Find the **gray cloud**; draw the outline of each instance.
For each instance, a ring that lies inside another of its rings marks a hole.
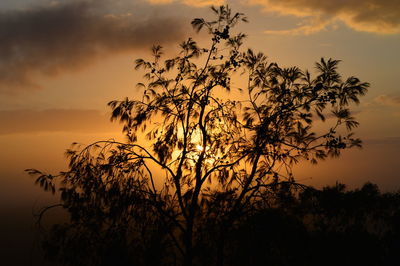
[[[105,1],[71,1],[64,3],[56,3],[51,5],[16,11],[4,11],[0,13],[0,93],[8,93],[26,89],[39,88],[34,79],[38,75],[52,76],[64,71],[75,71],[92,63],[97,59],[112,54],[136,49],[147,48],[154,44],[164,44],[175,43],[184,37],[185,28],[181,19],[169,17],[148,17],[144,14],[137,15],[128,13],[123,15],[107,14]]]
[[[322,0],[246,0],[250,3],[264,6],[266,12],[277,12],[284,15],[292,15],[305,18],[306,25],[302,25],[298,28],[290,30],[278,31],[274,33],[283,34],[310,34],[326,28],[326,26],[331,25],[338,21],[344,22],[348,26],[356,30],[381,34],[396,34],[400,33],[400,0]],[[267,33],[273,33],[272,30]]]
[[[90,133],[109,132],[113,131],[118,132],[120,131],[120,125],[117,123],[111,123],[108,116],[102,114],[96,110],[74,109],[48,109],[46,110],[14,110],[0,111],[0,135],[10,134],[48,132],[73,132]]]

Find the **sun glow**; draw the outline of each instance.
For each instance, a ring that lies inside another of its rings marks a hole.
[[[204,150],[202,145],[198,144],[196,145],[196,149],[198,152],[202,152]],[[209,151],[210,148],[207,146],[205,149],[206,152]]]

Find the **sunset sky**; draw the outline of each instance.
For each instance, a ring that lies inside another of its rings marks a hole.
[[[364,140],[364,149],[345,151],[341,158],[323,162],[316,166],[302,165],[296,171],[299,180],[304,183],[321,186],[339,181],[347,184],[353,188],[369,181],[379,184],[382,190],[400,190],[400,65],[400,0],[239,0],[235,1],[167,0],[98,0],[94,1],[72,0],[1,0],[0,5],[0,144],[3,151],[0,155],[0,204],[2,210],[14,206],[28,211],[48,199],[39,189],[33,186],[33,181],[22,171],[27,168],[36,168],[54,172],[65,169],[64,151],[74,141],[88,144],[94,140],[114,138],[122,139],[119,125],[109,122],[109,110],[106,104],[111,100],[139,96],[134,84],[142,80],[142,74],[134,71],[134,59],[145,56],[152,44],[163,44],[167,55],[173,56],[178,44],[190,35],[205,44],[204,35],[198,35],[191,30],[190,21],[195,17],[206,17],[210,15],[209,6],[227,3],[236,11],[245,12],[250,22],[237,28],[248,34],[247,45],[257,51],[262,51],[273,61],[282,66],[296,66],[314,71],[314,63],[322,57],[342,60],[339,70],[345,77],[353,75],[371,84],[371,88],[354,113],[361,124],[356,133]]]

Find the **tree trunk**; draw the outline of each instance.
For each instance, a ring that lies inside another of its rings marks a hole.
[[[193,221],[188,221],[187,229],[184,236],[185,249],[184,260],[184,266],[192,266],[193,260]]]
[[[219,266],[223,266],[224,262],[224,254],[225,238],[225,234],[223,230],[226,230],[223,228],[221,228],[221,234],[218,240],[217,247],[217,258],[216,265]]]

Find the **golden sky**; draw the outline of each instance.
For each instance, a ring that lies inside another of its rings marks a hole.
[[[167,55],[173,55],[179,43],[187,37],[192,36],[204,43],[205,39],[191,30],[190,20],[195,17],[208,17],[210,4],[227,3],[235,10],[245,13],[251,23],[240,26],[240,30],[248,34],[247,45],[268,55],[271,60],[283,66],[296,66],[313,71],[314,62],[323,57],[343,60],[339,68],[344,76],[354,75],[371,84],[371,89],[356,109],[356,116],[362,125],[356,132],[365,141],[363,150],[345,151],[341,159],[330,160],[317,166],[303,166],[297,171],[299,179],[307,183],[320,186],[333,183],[338,180],[354,187],[370,181],[380,184],[384,190],[400,189],[400,90],[398,79],[400,72],[400,2],[396,0],[239,0],[235,1],[155,0],[100,0],[95,1],[73,0],[1,0],[0,5],[0,144],[4,151],[0,155],[1,201],[5,202],[16,195],[12,192],[21,189],[27,202],[40,194],[33,187],[33,181],[22,172],[26,168],[37,168],[52,171],[62,170],[65,165],[63,154],[71,142],[89,143],[97,139],[121,138],[119,125],[109,123],[109,110],[106,105],[110,100],[139,96],[134,84],[142,80],[141,73],[134,72],[134,59],[145,56],[151,44],[162,44],[166,49]]]
[[[209,17],[209,4],[229,4],[233,10],[245,13],[251,22],[239,26],[238,30],[248,33],[247,46],[265,53],[271,61],[285,67],[296,66],[313,72],[315,63],[322,57],[342,60],[338,68],[344,77],[354,75],[372,86],[354,113],[361,126],[355,132],[364,140],[363,149],[345,150],[339,159],[330,159],[315,166],[303,162],[295,168],[295,176],[299,182],[320,187],[340,181],[355,189],[368,181],[377,183],[383,191],[400,190],[400,86],[398,80],[400,76],[400,0],[394,0],[15,0],[0,0],[0,148],[0,231],[3,261],[8,259],[16,264],[27,265],[32,262],[34,234],[32,229],[33,219],[32,213],[41,207],[58,200],[44,193],[23,170],[29,168],[36,168],[54,174],[68,166],[63,154],[72,142],[89,144],[97,140],[123,139],[120,125],[109,121],[110,113],[106,103],[112,100],[139,97],[141,93],[134,87],[137,82],[143,81],[142,74],[134,71],[134,60],[139,57],[146,57],[152,44],[163,44],[167,56],[174,56],[180,42],[191,36],[202,44],[207,44],[207,39],[193,32],[189,22],[196,17]],[[237,92],[229,97],[241,97]]]

